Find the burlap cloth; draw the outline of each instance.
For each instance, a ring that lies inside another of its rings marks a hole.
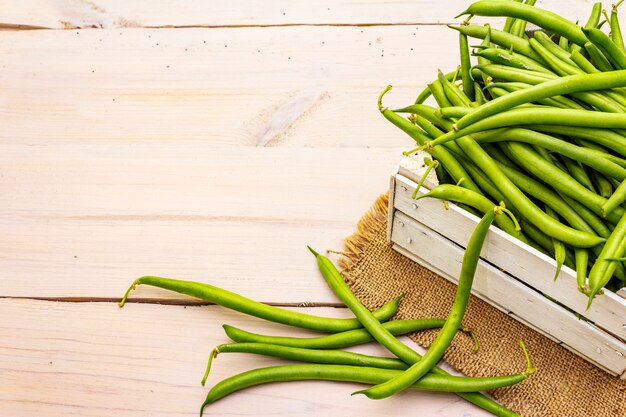
[[[550,340],[502,313],[476,297],[471,297],[463,323],[475,330],[480,341],[479,353],[472,354],[472,343],[469,337],[459,333],[444,357],[447,362],[466,375],[475,376],[489,376],[522,372],[526,366],[518,341],[524,339],[538,371],[520,384],[491,393],[501,403],[525,417],[565,416],[569,417],[626,416],[626,382],[611,376]],[[356,233],[346,239],[345,257],[339,260],[346,280],[359,299],[369,308],[377,308],[401,293],[407,293],[395,318],[446,317],[452,304],[456,287],[445,279],[392,250],[386,238],[387,214],[387,195],[382,195],[359,222]],[[426,348],[436,336],[436,329],[412,335],[412,339]]]

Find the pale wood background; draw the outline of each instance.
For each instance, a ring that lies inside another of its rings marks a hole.
[[[206,281],[271,304],[306,305],[306,312],[347,316],[324,284],[306,247],[342,249],[342,239],[353,231],[357,219],[388,186],[389,174],[410,142],[378,114],[375,101],[379,91],[389,83],[396,87],[387,97],[389,105],[405,105],[441,70],[457,66],[457,34],[445,27],[469,1],[262,1],[197,2],[96,0],[8,0],[0,4],[0,264],[0,411],[6,416],[195,416],[206,390],[198,385],[210,347],[226,340],[219,325],[225,322],[260,331],[286,331],[212,306],[192,306],[193,300],[143,287],[132,295],[150,303],[129,305],[121,311],[113,303],[136,276],[151,274]],[[349,397],[355,386],[305,382],[256,388],[224,400],[207,409],[208,415],[244,415],[377,416],[384,415],[485,416],[482,412],[451,395],[407,393],[383,403]],[[222,355],[209,382],[269,361],[242,355]],[[542,2],[568,17],[585,20],[592,4],[589,0]],[[156,305],[159,300],[178,305]]]

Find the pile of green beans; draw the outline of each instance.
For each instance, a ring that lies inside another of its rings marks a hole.
[[[416,140],[417,149],[430,153],[429,164],[436,162],[439,184],[426,196],[459,202],[480,212],[491,204],[503,202],[523,226],[520,230],[504,218],[495,222],[497,227],[555,259],[557,278],[562,264],[576,269],[578,289],[589,297],[588,308],[595,297],[601,297],[605,290],[616,291],[626,285],[626,269],[623,265],[626,248],[626,53],[617,16],[618,2],[602,22],[602,3],[595,3],[583,27],[547,10],[535,7],[532,0],[481,0],[472,4],[461,14],[470,16],[458,26],[449,26],[459,33],[459,69],[445,75],[441,72],[419,95],[414,104],[393,111],[383,106],[382,97],[391,87],[386,88],[379,98],[379,107],[384,117]],[[502,30],[469,22],[474,15],[506,17]],[[468,38],[478,39],[481,44],[471,47]],[[602,31],[603,23],[608,23],[609,33]],[[434,105],[426,104],[430,97]]]
[[[251,316],[286,325],[328,333],[317,337],[296,337],[255,334],[224,324],[224,332],[234,343],[219,345],[211,351],[202,384],[207,380],[213,360],[219,353],[245,353],[269,356],[305,363],[298,365],[286,365],[255,369],[223,379],[212,387],[200,409],[201,417],[206,406],[234,392],[250,387],[271,382],[303,380],[321,380],[344,381],[368,384],[382,384],[400,378],[418,364],[427,364],[420,355],[394,337],[421,330],[441,328],[447,340],[437,343],[441,354],[459,330],[470,334],[474,342],[474,351],[478,351],[478,341],[473,332],[460,323],[482,244],[488,225],[504,211],[499,205],[486,210],[485,224],[478,236],[470,240],[469,247],[475,247],[464,256],[462,276],[470,282],[464,286],[457,309],[459,314],[446,320],[438,319],[389,320],[396,312],[403,296],[399,296],[374,312],[366,308],[353,294],[332,262],[326,257],[309,248],[316,258],[321,272],[327,283],[339,298],[355,315],[354,319],[325,318],[284,309],[257,302],[227,290],[207,284],[145,275],[132,283],[119,304],[122,308],[131,291],[139,285],[149,285],[196,297]],[[517,415],[480,392],[514,385],[522,381],[535,371],[523,342],[520,342],[526,361],[526,370],[517,374],[487,377],[454,377],[435,365],[440,356],[429,359],[428,367],[419,380],[405,387],[422,390],[451,392],[498,416],[513,417]],[[341,349],[373,341],[377,341],[398,358],[382,357],[359,354]]]

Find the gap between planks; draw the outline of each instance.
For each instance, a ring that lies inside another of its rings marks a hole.
[[[119,303],[121,297],[34,297],[12,296],[0,296],[0,300],[30,300],[75,303]],[[130,298],[126,300],[125,304],[151,304],[181,306],[209,306],[218,304],[199,300],[175,299],[151,298]],[[315,308],[319,307],[340,308],[348,308],[341,303],[325,302],[270,302],[254,300],[271,306],[282,307],[294,307]]]
[[[272,24],[242,24],[220,25],[205,25],[201,24],[179,25],[147,25],[132,27],[128,29],[193,29],[197,28],[206,29],[229,29],[252,28],[296,27],[377,27],[400,26],[444,26],[457,24],[460,22],[453,21],[449,22],[411,22],[389,23],[362,22],[358,23],[294,23]],[[34,25],[18,24],[0,23],[0,31],[40,30],[65,30],[108,29],[100,26],[92,25],[83,27],[81,26],[68,25],[62,28],[58,28]]]

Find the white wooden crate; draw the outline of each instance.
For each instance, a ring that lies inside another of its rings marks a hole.
[[[556,264],[555,260],[492,226],[482,251],[472,290],[473,294],[610,373],[626,379],[626,298],[623,291],[616,293],[606,291],[595,298],[589,310],[585,311],[588,298],[577,291],[576,272],[564,265],[557,280],[553,280]],[[458,280],[465,246],[480,219],[451,203],[447,211],[440,200],[427,198],[416,201],[410,198],[424,169],[421,155],[404,158],[391,178],[388,237],[395,250],[454,282]],[[428,178],[419,194],[425,193],[437,183],[434,176]],[[561,305],[550,300],[544,294],[558,301]]]

